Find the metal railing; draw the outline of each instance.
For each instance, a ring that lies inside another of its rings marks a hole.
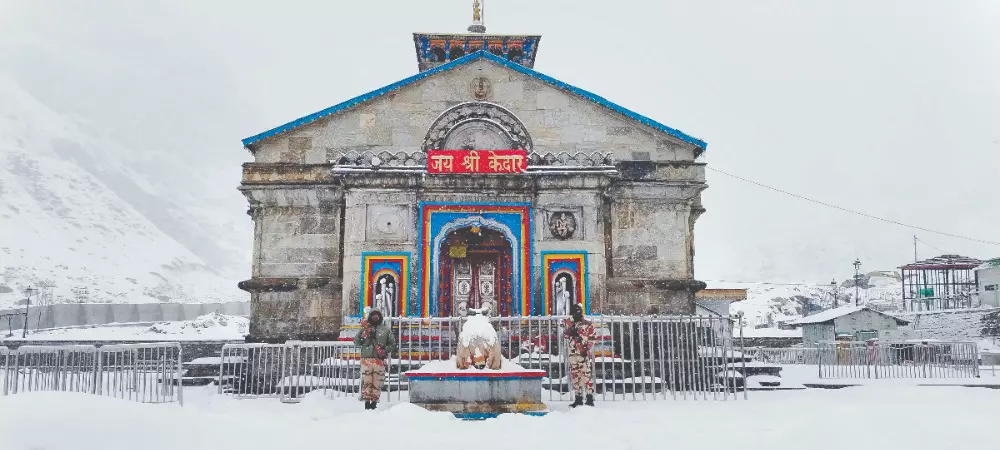
[[[225,344],[222,349],[219,369],[218,390],[219,394],[229,394],[239,398],[275,397],[287,401],[292,401],[313,390],[335,391],[344,390],[359,384],[359,361],[350,356],[358,352],[352,342],[320,342],[290,341],[283,344]]]
[[[817,352],[818,358],[817,366],[819,378],[870,378],[874,379],[897,378],[979,378],[979,357],[977,344],[973,342],[873,342],[868,343],[864,342],[823,342],[818,344]]]
[[[728,318],[693,316],[593,316],[588,318],[597,328],[592,369],[596,397],[601,400],[720,399],[736,398],[743,389],[743,376],[732,368],[744,361],[732,333],[732,324]],[[360,389],[360,351],[349,341],[338,342],[290,342],[283,344],[229,344],[222,347],[222,361],[243,361],[239,363],[220,364],[219,392],[241,397],[274,397],[293,402],[307,392],[319,390],[330,396],[356,395]],[[568,400],[571,396],[567,353],[568,343],[563,334],[564,317],[491,317],[490,321],[498,333],[504,358],[525,368],[544,370],[543,388],[548,400]],[[455,354],[463,318],[397,318],[389,318],[398,349],[388,360],[383,390],[387,401],[401,401],[409,387],[404,372],[418,368],[430,361],[448,360]]]
[[[795,347],[785,348],[773,348],[755,347],[745,349],[745,355],[756,361],[775,364],[790,365],[804,364],[809,365],[818,363],[818,348],[799,348]]]
[[[77,392],[108,396],[146,403],[183,402],[183,394],[180,382],[182,355],[180,343],[152,343],[148,344],[123,344],[98,347],[89,345],[23,346],[16,349],[0,347],[1,362],[0,381],[4,395],[41,391]]]

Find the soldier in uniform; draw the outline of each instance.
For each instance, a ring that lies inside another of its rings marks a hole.
[[[584,318],[582,304],[576,303],[571,306],[571,318],[566,320],[564,334],[569,340],[569,347],[570,377],[573,391],[575,395],[575,400],[570,406],[574,408],[583,405],[594,406],[592,371],[593,355],[592,351],[595,328],[593,324]]]
[[[367,318],[362,324],[362,328],[354,339],[354,344],[360,347],[361,367],[361,397],[365,402],[365,410],[375,410],[380,397],[386,369],[386,361],[391,353],[395,351],[395,344],[389,324],[384,323],[382,313],[377,309],[372,309]]]

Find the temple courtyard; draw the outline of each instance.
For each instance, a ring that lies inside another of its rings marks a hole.
[[[995,428],[1000,420],[1000,390],[956,387],[883,386],[750,393],[750,399],[724,402],[700,401],[599,402],[597,408],[570,410],[565,402],[550,404],[552,412],[543,417],[508,415],[485,421],[461,421],[446,413],[429,412],[405,402],[383,403],[376,412],[365,412],[357,400],[345,398],[330,399],[316,392],[297,404],[284,404],[274,399],[238,400],[217,394],[213,387],[185,389],[185,406],[138,404],[118,399],[83,394],[47,392],[0,397],[0,426],[5,450],[118,449],[232,449],[247,450],[284,448],[469,449],[537,449],[568,448],[607,449],[712,449],[765,448],[774,450],[811,449],[984,449],[997,447]]]

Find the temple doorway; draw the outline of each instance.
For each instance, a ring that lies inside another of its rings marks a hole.
[[[450,232],[442,243],[441,254],[441,267],[439,271],[439,285],[441,289],[438,310],[442,316],[463,316],[468,314],[470,309],[485,310],[488,315],[511,316],[511,269],[512,257],[511,244],[501,232],[483,227],[471,226]]]

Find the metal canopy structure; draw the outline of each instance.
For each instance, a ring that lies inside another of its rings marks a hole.
[[[984,262],[974,258],[957,255],[943,255],[901,266],[903,287],[903,303],[904,309],[911,311],[969,308],[976,306],[977,275],[974,270]]]

